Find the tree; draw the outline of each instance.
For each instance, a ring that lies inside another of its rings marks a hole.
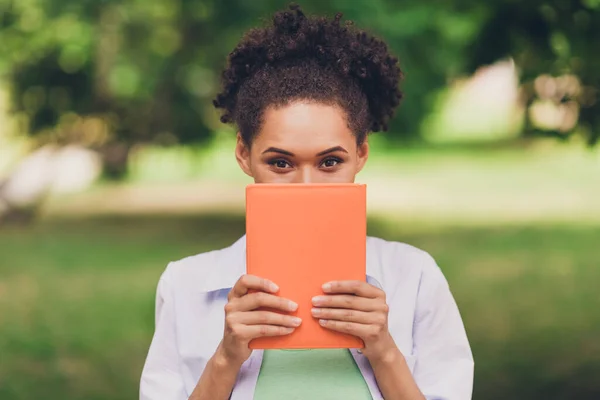
[[[218,123],[210,102],[217,89],[219,70],[243,31],[286,4],[279,1],[248,2],[241,0],[97,0],[47,0],[4,0],[0,39],[5,44],[2,69],[11,83],[15,110],[28,117],[30,134],[53,141],[81,141],[99,149],[103,153],[108,174],[117,178],[125,172],[128,150],[136,143],[152,141],[165,144],[199,142],[208,139]],[[447,31],[457,24],[468,25],[468,16],[457,16],[436,5],[425,5],[417,1],[406,1],[401,8],[391,1],[375,0],[335,1],[329,4],[312,0],[303,2],[307,11],[318,13],[343,11],[347,17],[385,37],[396,52],[401,55],[402,65],[408,77],[405,85],[406,99],[388,137],[409,137],[418,135],[421,117],[429,111],[430,93],[443,86],[449,71],[457,71],[460,63],[456,56],[464,38],[475,30],[462,28],[463,33],[448,35]],[[82,130],[72,128],[85,117],[97,117],[107,125],[104,130],[111,134],[93,141]],[[432,51],[437,45],[444,51]]]
[[[525,135],[547,135],[564,138],[580,132],[586,135],[589,144],[595,144],[600,137],[600,103],[598,96],[600,83],[600,0],[586,0],[514,1],[489,1],[490,6],[483,17],[482,29],[468,47],[468,70],[473,71],[480,66],[493,62],[502,57],[511,56],[521,71],[525,103],[530,106],[545,102],[575,113],[573,123],[551,125],[544,128],[537,126],[530,112],[526,122]]]
[[[211,103],[225,58],[244,30],[286,5],[282,1],[207,0],[0,0],[0,71],[10,84],[15,111],[29,121],[27,131],[41,141],[82,143],[104,154],[106,174],[119,178],[125,173],[129,148],[138,143],[150,142],[166,144],[208,141],[219,124]],[[528,102],[533,103],[533,80],[541,74],[574,74],[582,81],[583,89],[575,95],[561,98],[559,102],[575,101],[581,106],[580,121],[588,131],[590,144],[598,139],[600,116],[594,88],[598,88],[599,37],[598,0],[534,2],[455,0],[451,1],[335,0],[328,2],[306,0],[301,2],[306,11],[315,13],[343,11],[346,17],[384,37],[399,56],[406,78],[404,83],[405,99],[387,137],[391,140],[419,137],[421,120],[431,111],[435,94],[452,79],[505,56],[513,56],[523,72],[523,81],[529,89]],[[95,126],[93,135],[84,127]],[[539,131],[530,124],[529,132]]]

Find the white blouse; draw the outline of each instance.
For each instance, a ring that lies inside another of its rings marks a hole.
[[[425,252],[405,244],[369,237],[367,241],[367,281],[385,291],[389,307],[388,326],[393,339],[403,354],[418,386],[428,400],[466,400],[472,397],[474,362],[464,327],[457,307],[445,278],[433,259]],[[245,270],[245,235],[230,247],[185,258],[169,264],[159,280],[156,299],[156,328],[142,374],[140,388],[140,400],[185,400],[191,395],[208,361],[216,350],[224,331],[224,310],[228,292]],[[233,400],[252,400],[261,365],[263,352],[256,349],[241,369],[231,396]],[[383,399],[368,361],[364,355],[353,349],[352,354],[369,388],[373,399]]]

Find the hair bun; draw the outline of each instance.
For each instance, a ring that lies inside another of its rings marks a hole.
[[[391,55],[385,43],[364,31],[356,29],[350,20],[341,25],[342,13],[337,13],[332,20],[322,17],[307,17],[298,4],[292,3],[287,10],[275,13],[270,26],[249,30],[228,58],[228,66],[222,74],[223,89],[214,102],[215,106],[224,110],[223,119],[227,122],[232,122],[235,111],[238,91],[244,82],[257,71],[267,65],[274,66],[292,64],[301,60],[313,60],[326,67],[336,71],[344,78],[357,82],[366,97],[368,105],[371,131],[385,130],[387,125],[402,97],[402,93],[398,87],[402,75],[397,58]]]

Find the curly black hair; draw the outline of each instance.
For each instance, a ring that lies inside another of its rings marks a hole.
[[[351,21],[339,24],[343,14],[339,13],[333,18],[306,16],[297,4],[291,4],[288,10],[274,13],[272,25],[249,30],[228,57],[228,64],[222,75],[222,90],[213,102],[216,108],[224,109],[221,122],[236,124],[245,143],[249,145],[261,127],[263,111],[270,106],[282,106],[296,100],[307,100],[341,107],[346,112],[349,126],[356,136],[358,144],[362,143],[369,132],[385,131],[392,116],[402,97],[399,85],[402,75],[397,58],[390,54],[385,43],[361,30],[356,29]]]

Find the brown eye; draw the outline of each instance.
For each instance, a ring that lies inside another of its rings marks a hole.
[[[342,162],[340,159],[334,158],[328,158],[324,160],[323,160],[321,164],[322,167],[329,168],[335,167],[337,165]]]
[[[283,169],[289,168],[292,166],[286,160],[280,159],[277,159],[269,161],[269,165],[270,165],[276,168]]]

